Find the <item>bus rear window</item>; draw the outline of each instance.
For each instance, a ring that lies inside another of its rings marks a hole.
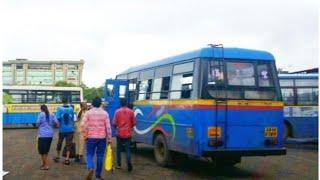
[[[207,78],[206,76],[207,81],[204,85],[204,89],[202,93],[203,98],[211,98],[234,99],[243,99],[280,100],[281,98],[280,91],[278,91],[279,88],[275,82],[276,79],[274,63],[260,60],[249,60],[232,59],[223,61],[219,60],[208,60]]]
[[[273,86],[271,74],[267,64],[260,64],[257,66],[259,86],[262,87],[268,87]]]
[[[228,83],[229,85],[242,86],[254,86],[255,84],[254,69],[254,65],[251,63],[247,63],[231,62],[227,62],[227,71]]]

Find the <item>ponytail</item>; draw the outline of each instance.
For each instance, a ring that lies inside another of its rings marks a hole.
[[[42,104],[40,108],[41,110],[41,111],[45,113],[47,122],[49,123],[49,116],[50,114],[47,106],[43,104],[43,106]]]

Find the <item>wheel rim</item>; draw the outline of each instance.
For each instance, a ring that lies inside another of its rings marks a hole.
[[[164,155],[164,146],[162,142],[159,142],[157,145],[157,152],[162,158]]]

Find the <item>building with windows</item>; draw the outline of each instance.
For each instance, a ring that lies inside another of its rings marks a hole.
[[[60,81],[64,81],[75,84],[75,85],[80,86],[82,81],[82,75],[84,60],[76,61],[36,61],[24,59],[17,59],[15,60],[9,60],[3,63],[3,71],[2,69],[3,77],[3,85],[36,85],[53,86],[56,82]]]

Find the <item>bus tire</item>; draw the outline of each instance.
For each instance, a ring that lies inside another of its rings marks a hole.
[[[287,138],[291,137],[291,133],[292,129],[290,124],[287,122],[285,122],[284,125],[284,135],[283,136],[284,140],[289,139]]]
[[[155,159],[158,165],[164,167],[168,166],[170,161],[170,151],[169,151],[166,139],[162,134],[157,134],[154,140],[154,153]]]

